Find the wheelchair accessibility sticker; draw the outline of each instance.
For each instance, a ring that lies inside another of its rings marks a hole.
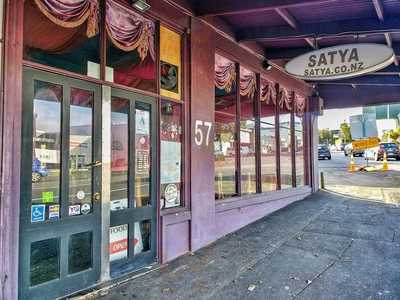
[[[36,222],[40,222],[45,221],[45,210],[46,206],[44,205],[32,205],[31,210],[31,221],[32,223]]]

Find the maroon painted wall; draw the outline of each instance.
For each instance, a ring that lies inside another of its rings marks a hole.
[[[191,209],[192,213],[191,228],[191,249],[194,251],[210,243],[215,240],[215,211],[214,178],[214,161],[213,130],[210,133],[210,139],[207,146],[204,140],[199,147],[195,141],[195,124],[196,120],[210,122],[214,123],[214,99],[215,95],[214,86],[215,37],[214,31],[208,26],[198,19],[192,17],[191,28],[191,133]],[[204,133],[206,133],[206,128],[202,127]]]

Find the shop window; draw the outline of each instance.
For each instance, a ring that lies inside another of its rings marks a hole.
[[[292,175],[292,142],[291,138],[292,130],[291,118],[292,104],[292,100],[291,93],[287,90],[285,88],[281,88],[280,92],[279,109],[279,122],[280,144],[280,162],[281,184],[281,189],[289,188],[293,186]]]
[[[135,222],[134,225],[134,232],[135,236],[134,241],[134,255],[137,255],[143,252],[149,251],[151,248],[151,221],[149,220],[143,220],[145,221]]]
[[[183,188],[182,181],[182,145],[183,141],[182,118],[182,104],[170,101],[163,100],[161,103],[161,116],[160,133],[161,145],[160,164],[161,202],[161,208],[170,208],[180,206],[182,205]]]
[[[305,185],[305,179],[304,170],[305,172],[304,163],[304,141],[303,116],[305,108],[305,98],[300,96],[296,94],[294,101],[295,115],[294,119],[295,141],[295,154],[296,176],[296,185],[297,187]]]
[[[256,74],[242,67],[240,69],[240,153],[241,175],[241,195],[256,193],[256,148],[255,143],[256,139],[255,116],[255,98],[257,90]]]
[[[237,116],[236,109],[237,95],[235,63],[216,54],[215,59],[215,126],[214,147],[215,169],[215,197],[217,200],[231,197],[237,195],[237,174],[236,169],[237,159],[236,122]]]
[[[89,0],[75,1],[68,5],[60,6],[56,0],[39,1],[27,0],[24,5],[24,15],[29,17],[24,17],[24,51],[23,55],[26,60],[69,71],[98,78],[100,74],[99,29],[99,21],[98,2]]]
[[[107,57],[106,80],[112,82],[130,87],[153,92],[156,92],[156,82],[155,45],[154,41],[155,31],[155,23],[143,17],[132,10],[112,0],[106,2],[106,28],[108,40],[107,41]]]
[[[260,148],[261,164],[261,186],[262,192],[266,192],[276,190],[277,186],[276,161],[276,140],[275,123],[276,101],[275,83],[262,78],[261,81],[261,99],[260,122],[260,142],[261,150]]]
[[[69,244],[68,265],[68,273],[71,274],[86,270],[92,267],[92,232],[84,232],[71,235],[69,239]]]

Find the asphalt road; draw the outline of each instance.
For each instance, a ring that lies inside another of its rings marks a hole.
[[[319,160],[319,171],[324,173],[325,188],[340,193],[358,197],[397,204],[400,204],[400,161],[392,160],[388,160],[389,171],[361,172],[356,172],[352,173],[347,170],[350,162],[350,157],[344,156],[343,152],[332,153],[332,160]],[[366,166],[366,160],[362,157],[354,157],[355,166]],[[368,166],[373,166],[382,167],[383,162],[370,161]]]

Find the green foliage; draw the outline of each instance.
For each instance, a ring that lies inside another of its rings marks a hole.
[[[319,143],[322,144],[330,144],[334,141],[332,132],[330,130],[326,128],[327,129],[319,129]]]
[[[344,142],[347,143],[352,142],[351,132],[350,129],[350,125],[347,123],[345,122],[340,125],[340,129],[342,133],[343,139]]]
[[[383,135],[382,139],[384,142],[388,142],[389,141],[389,137],[393,142],[395,142],[399,144],[400,132],[400,128],[395,128],[397,129],[386,131]]]

